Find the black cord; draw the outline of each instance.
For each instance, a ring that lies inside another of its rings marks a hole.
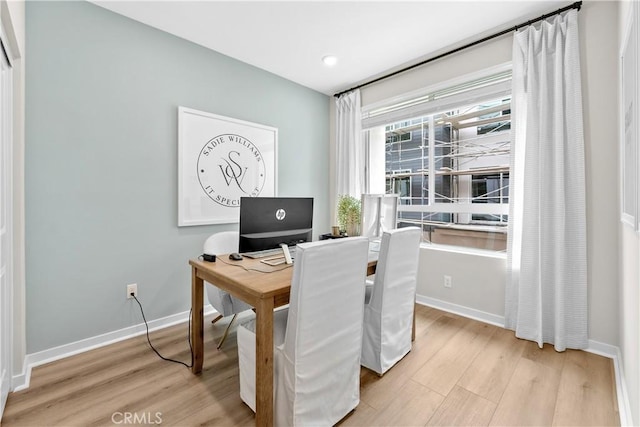
[[[192,312],[191,309],[189,315],[188,330],[188,339],[191,356],[191,364],[189,365],[181,361],[176,360],[162,356],[156,348],[152,344],[150,339],[149,332],[148,324],[145,317],[142,305],[135,295],[131,295],[139,305],[146,329],[146,334],[148,342],[152,350],[163,360],[181,364],[188,368],[193,367],[193,360],[194,358],[192,345],[190,337],[191,327],[191,316]]]

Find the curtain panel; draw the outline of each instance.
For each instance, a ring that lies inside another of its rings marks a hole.
[[[588,342],[587,278],[584,153],[582,106],[577,11],[573,10],[544,22],[538,27],[530,26],[514,35],[513,54],[511,190],[508,247],[508,274],[505,303],[505,326],[515,331],[517,337],[537,342],[540,347],[545,343],[553,344],[557,351],[573,348],[587,348]]]
[[[343,95],[336,99],[336,167],[337,171],[336,184],[336,195],[350,195],[359,199],[364,190],[365,174],[365,158],[364,139],[362,135],[360,90],[358,89]]]

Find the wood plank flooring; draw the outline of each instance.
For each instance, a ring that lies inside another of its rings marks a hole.
[[[540,350],[536,344],[515,338],[513,332],[427,307],[416,306],[416,340],[410,353],[382,377],[366,369],[361,369],[361,401],[357,409],[340,422],[341,426],[521,426],[527,425],[600,426],[619,425],[612,360],[580,351],[555,352],[549,345]],[[170,426],[254,426],[254,414],[239,398],[237,351],[234,327],[221,351],[216,350],[216,344],[230,319],[225,319],[213,325],[205,321],[205,357],[202,375],[194,376],[185,366],[160,360],[149,347],[144,335],[32,369],[30,389],[10,394],[2,421],[2,426],[101,426],[124,424],[158,424]],[[151,333],[152,342],[163,356],[191,363],[187,337],[187,325],[183,324]]]

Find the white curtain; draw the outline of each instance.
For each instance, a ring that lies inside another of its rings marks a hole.
[[[336,154],[337,175],[336,190],[337,195],[349,195],[359,198],[364,190],[365,167],[364,169],[365,159],[364,140],[362,136],[360,91],[356,89],[336,99],[336,143],[337,147]]]
[[[588,336],[584,150],[577,11],[573,10],[542,23],[538,28],[531,26],[515,34],[513,48],[512,126],[513,132],[510,183],[510,206],[505,325],[516,332],[516,336],[537,342],[540,347],[545,343],[553,344],[557,351],[573,348],[587,348]]]

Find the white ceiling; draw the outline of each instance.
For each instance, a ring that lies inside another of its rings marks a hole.
[[[476,40],[479,36],[512,26],[568,5],[572,1],[443,1],[218,1],[132,1],[94,0],[95,4],[138,21],[188,40],[326,94],[331,95],[394,69],[417,62],[449,47]],[[320,59],[329,54],[339,57],[337,65],[328,69]]]

